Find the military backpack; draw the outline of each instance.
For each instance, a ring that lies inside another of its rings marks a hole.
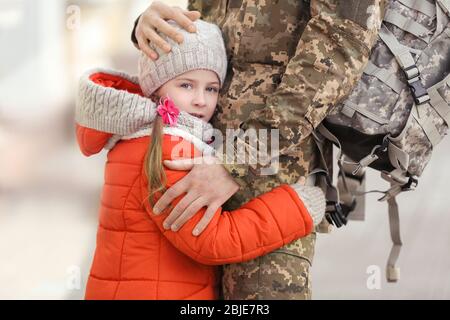
[[[322,161],[322,166],[311,173],[325,173],[327,184],[327,220],[338,227],[347,223],[347,219],[362,219],[364,208],[365,168],[369,167],[381,171],[381,177],[390,183],[390,189],[386,191],[380,201],[387,201],[391,236],[393,243],[387,266],[387,281],[396,281],[399,277],[399,270],[395,265],[402,243],[400,237],[398,204],[395,197],[402,192],[412,190],[417,186],[418,181],[431,157],[433,150],[447,133],[450,121],[450,0],[390,0],[387,7],[378,40],[373,49],[367,66],[361,79],[345,101],[334,108],[313,134],[323,157],[323,144],[327,139],[338,147],[338,165],[340,169],[338,176],[337,189],[333,186],[325,160]]]

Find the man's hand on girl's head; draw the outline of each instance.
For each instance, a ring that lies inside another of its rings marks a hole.
[[[151,42],[165,52],[170,52],[171,48],[169,44],[157,34],[162,33],[166,35],[170,38],[179,43],[183,43],[183,36],[165,21],[169,20],[173,20],[189,32],[196,32],[196,27],[192,22],[200,18],[200,12],[196,11],[188,11],[175,6],[170,6],[160,1],[154,1],[139,18],[134,32],[138,47],[148,56],[153,60],[158,60],[158,54],[150,48],[149,43]]]
[[[219,160],[212,157],[205,157],[200,162],[198,158],[168,161],[164,161],[164,165],[170,169],[175,170],[191,170],[188,174],[165,192],[155,205],[152,211],[156,214],[163,212],[170,204],[173,200],[184,193],[187,193],[174,208],[164,222],[164,228],[176,231],[178,230],[203,207],[208,207],[202,218],[193,230],[195,236],[199,235],[208,225],[216,212],[233,194],[239,190],[239,186],[233,179],[221,164]]]

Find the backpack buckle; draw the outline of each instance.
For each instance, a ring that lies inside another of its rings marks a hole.
[[[418,184],[418,179],[411,177],[409,177],[409,179],[407,183],[401,187],[402,191],[408,191],[412,190],[416,188]]]
[[[427,102],[431,99],[430,98],[427,91],[423,85],[420,78],[420,74],[418,68],[414,65],[404,69],[404,72],[407,78],[408,85],[413,96],[416,104],[419,105],[423,103]]]
[[[356,200],[353,200],[351,205],[349,206],[332,201],[327,201],[327,208],[329,208],[326,212],[326,218],[329,223],[334,225],[338,228],[342,227],[342,226],[347,224],[348,220],[347,218],[350,212],[355,209],[356,205]]]
[[[430,99],[428,93],[420,80],[420,76],[416,78],[411,80],[408,80],[408,83],[416,104],[419,105],[423,103],[428,102]]]
[[[385,153],[388,149],[389,145],[389,141],[388,136],[385,136],[381,144],[374,147],[371,153],[378,156],[380,158],[382,157],[383,153]]]

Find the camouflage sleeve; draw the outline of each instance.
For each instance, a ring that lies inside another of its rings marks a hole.
[[[191,11],[193,10],[200,11],[202,14],[203,17],[202,8],[202,1],[196,0],[188,0],[187,7],[187,9]]]
[[[221,14],[221,10],[222,6],[226,5],[226,0],[207,0],[209,1],[201,0],[188,0],[187,9],[191,11],[195,10],[201,12],[201,19],[214,23],[217,19],[219,14]]]
[[[245,131],[250,128],[259,129],[279,129],[279,146],[281,155],[288,149],[294,148],[316,128],[327,115],[332,108],[346,97],[359,79],[368,60],[371,48],[374,44],[378,33],[385,7],[384,0],[311,0],[311,18],[306,27],[297,46],[295,54],[288,63],[280,84],[276,90],[266,101],[266,107],[252,114],[241,126]]]
[[[222,164],[224,167],[229,173],[233,178],[235,182],[239,185],[239,192],[248,188],[248,183],[246,179],[247,174],[248,176],[248,171],[250,168],[249,164],[244,162],[234,161],[227,161],[227,159],[226,158],[222,158]],[[241,143],[243,144],[245,142],[240,141],[236,143]]]
[[[217,7],[216,3],[206,3],[202,0],[188,0],[187,9],[191,11],[198,11],[200,12],[202,17],[209,15],[211,15],[212,7],[213,9],[216,5]],[[137,25],[142,14],[141,14],[135,20],[131,35],[131,40],[134,46],[139,50],[140,50],[136,36],[136,31]]]

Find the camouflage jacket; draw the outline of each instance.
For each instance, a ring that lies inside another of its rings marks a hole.
[[[243,161],[248,161],[253,150],[257,148],[257,165],[241,164],[225,157],[225,166],[242,188],[225,205],[230,209],[236,208],[246,201],[283,183],[293,183],[319,165],[320,158],[311,133],[329,113],[331,109],[347,96],[361,76],[378,33],[384,9],[384,0],[263,0],[189,0],[189,8],[200,11],[203,19],[218,24],[223,33],[229,60],[229,69],[219,100],[217,113],[212,124],[226,134],[226,129],[242,129],[245,134],[236,136],[236,142],[243,144],[248,153]],[[226,265],[223,269],[222,287],[224,299],[311,299],[310,267],[314,255],[315,235],[312,234],[258,259],[239,264]],[[263,141],[261,136],[251,137],[250,131],[263,129],[278,130],[278,140]],[[264,164],[259,157],[259,151],[266,150],[272,158],[271,151],[277,149],[275,162],[271,159]],[[332,149],[329,144],[324,150],[327,164],[331,169]],[[326,219],[322,223],[322,230],[329,230]]]
[[[338,102],[348,95],[361,75],[378,32],[384,7],[382,0],[288,0],[284,1],[268,0],[189,0],[188,9],[201,11],[202,19],[218,24],[223,33],[229,60],[229,70],[219,101],[217,113],[212,123],[225,134],[226,129],[279,129],[279,157],[276,174],[260,175],[262,164],[255,166],[230,162],[224,164],[242,187],[229,203],[230,207],[236,207],[253,197],[272,188],[281,183],[292,183],[315,167],[319,161],[311,133]],[[271,142],[268,138],[267,150],[271,149]]]

